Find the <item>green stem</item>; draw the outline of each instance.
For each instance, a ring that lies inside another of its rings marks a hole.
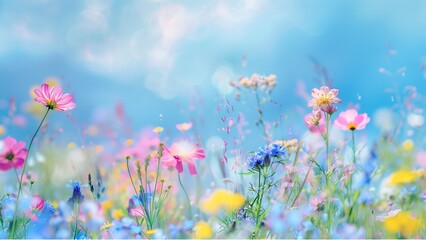
[[[330,128],[329,130],[330,115],[326,113],[325,112],[325,117],[326,131],[324,139],[325,140],[326,148],[326,158],[327,166],[327,170],[328,172],[331,167],[331,165],[329,157],[329,134]]]
[[[190,200],[189,196],[186,191],[183,185],[180,177],[180,173],[178,173],[178,178],[180,185],[182,189],[183,190],[188,202],[189,210],[189,216],[192,217],[192,209]]]
[[[21,196],[22,186],[23,176],[24,176],[30,151],[34,140],[40,129],[48,114],[50,110],[50,108],[47,108],[47,110],[40,123],[37,129],[33,135],[30,142],[24,162],[23,170],[22,171],[19,181],[19,185],[17,197],[15,207],[15,209],[13,221],[12,230],[10,234],[9,238],[13,238],[15,237],[16,225],[16,221],[19,204],[20,194]]]
[[[78,203],[77,205],[77,210],[75,220],[75,222],[73,234],[73,239],[77,239],[78,227],[78,221],[80,209],[80,205]]]
[[[354,130],[351,131],[352,135],[352,142],[353,158],[353,163],[356,164],[356,150],[355,139]]]

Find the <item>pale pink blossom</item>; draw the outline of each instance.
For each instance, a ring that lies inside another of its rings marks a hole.
[[[6,171],[12,168],[19,169],[23,167],[27,152],[27,150],[25,147],[25,143],[21,141],[22,142],[19,142],[15,139],[11,137],[8,137],[3,140],[3,150],[1,154],[0,155],[0,170],[5,171]]]
[[[44,83],[39,89],[35,89],[34,92],[37,96],[34,100],[37,102],[41,103],[47,107],[52,110],[65,111],[67,111],[75,108],[76,105],[72,96],[68,93],[64,94],[63,95],[62,90],[60,87],[54,86],[50,87],[49,85]]]
[[[191,129],[193,125],[192,122],[187,122],[189,123],[185,123],[177,124],[176,127],[179,131],[184,132],[185,132]]]
[[[191,175],[196,175],[197,171],[195,165],[195,160],[199,159],[200,160],[205,158],[205,153],[203,149],[199,147],[199,143],[192,144],[186,141],[178,141],[180,142],[173,143],[171,147],[165,147],[164,155],[161,160],[165,166],[170,167],[175,167],[179,173],[183,173],[183,162],[186,162],[188,164],[188,168]]]
[[[315,134],[321,134],[325,132],[325,121],[323,117],[321,112],[317,112],[315,113],[311,113],[305,116],[304,119],[305,125],[308,127],[309,131]]]
[[[358,112],[354,109],[350,109],[348,110],[340,113],[337,119],[335,120],[334,125],[337,128],[343,130],[359,130],[364,129],[369,122],[370,122],[370,118],[368,117],[366,113],[362,114],[358,114]]]
[[[341,98],[340,100],[337,96],[340,90],[334,89],[330,89],[326,86],[323,86],[319,89],[315,88],[313,89],[311,94],[313,98],[309,101],[308,105],[309,107],[313,107],[313,112],[317,112],[321,110],[325,112],[330,114],[336,111],[336,107],[332,104],[341,103]]]

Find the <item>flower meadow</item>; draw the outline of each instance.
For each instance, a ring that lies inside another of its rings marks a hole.
[[[0,238],[7,239],[426,239],[426,138],[425,134],[426,76],[426,37],[424,15],[426,1],[403,1],[387,0],[365,1],[222,0],[184,1],[153,0],[135,1],[95,0],[76,1],[26,0],[0,1],[0,175]]]
[[[64,93],[59,80],[49,80],[31,89],[30,94],[33,99],[28,105],[28,113],[36,117],[38,125],[29,139],[15,138],[12,131],[1,140],[0,171],[9,178],[3,187],[0,205],[1,238],[68,238],[79,239],[106,238],[243,238],[247,239],[314,238],[423,238],[425,233],[425,183],[426,151],[417,148],[413,139],[400,140],[400,129],[422,129],[423,119],[413,100],[400,108],[409,115],[401,115],[400,124],[371,138],[363,132],[371,125],[371,117],[362,111],[362,106],[342,107],[344,100],[340,98],[340,90],[328,84],[313,88],[306,102],[304,123],[305,135],[292,138],[276,138],[279,122],[266,119],[263,113],[265,105],[274,101],[271,96],[279,81],[277,76],[253,74],[228,82],[235,91],[235,99],[222,98],[216,110],[224,127],[217,130],[224,136],[216,144],[220,147],[208,151],[196,129],[197,122],[177,123],[173,126],[159,125],[144,131],[137,137],[120,141],[111,129],[96,123],[87,128],[87,134],[108,139],[101,144],[95,143],[79,147],[73,142],[63,145],[56,141],[52,131],[52,115],[67,114],[82,105],[69,93]],[[246,150],[243,142],[251,135],[248,130],[259,131],[258,148]],[[80,168],[80,172],[71,179],[62,179],[54,169],[70,168]],[[242,107],[253,101],[248,109],[257,115],[257,121],[251,124],[244,121]],[[180,132],[177,138],[168,137],[165,130]],[[125,119],[123,110],[118,110],[117,117]],[[335,141],[336,132],[342,134],[341,140]],[[414,91],[405,99],[416,97]],[[73,163],[73,158],[83,159]],[[54,181],[63,185],[58,188]]]

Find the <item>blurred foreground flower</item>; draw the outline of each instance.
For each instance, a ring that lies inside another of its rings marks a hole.
[[[0,170],[5,171],[6,171],[12,168],[19,169],[23,167],[25,159],[27,153],[27,149],[25,147],[25,143],[23,142],[19,142],[15,139],[11,137],[8,137],[3,140],[3,150],[1,154],[0,155]]]
[[[67,111],[73,109],[76,105],[72,96],[68,93],[64,94],[62,93],[62,89],[58,87],[55,86],[51,87],[47,84],[42,84],[40,88],[39,89],[35,89],[34,92],[37,96],[34,100],[37,102],[41,103],[47,107],[52,110]]]
[[[354,109],[350,109],[340,113],[337,119],[335,120],[334,125],[336,128],[347,131],[351,129],[351,131],[364,129],[369,122],[370,122],[370,118],[368,117],[366,113],[362,114],[358,114],[358,112]]]
[[[392,175],[389,183],[393,185],[401,184],[405,184],[410,183],[414,181],[422,176],[422,172],[420,171],[416,171],[403,170],[393,173]]]
[[[202,238],[200,239],[208,238],[212,238],[214,235],[214,233],[212,229],[208,223],[204,221],[199,221],[194,228],[195,234],[195,238]]]
[[[245,199],[243,195],[237,193],[233,193],[229,191],[222,189],[217,189],[210,197],[200,202],[200,208],[203,212],[214,215],[219,213],[223,209],[227,211],[227,212],[231,212],[237,210],[243,206]]]
[[[170,167],[176,167],[179,173],[183,173],[183,162],[186,162],[188,164],[188,168],[191,175],[196,175],[197,172],[194,161],[197,159],[201,160],[205,158],[205,153],[203,149],[199,147],[199,143],[192,144],[186,141],[182,141],[173,143],[171,147],[169,148],[166,147],[165,150],[164,155],[162,159],[164,165]]]

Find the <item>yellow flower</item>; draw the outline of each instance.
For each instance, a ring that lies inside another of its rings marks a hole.
[[[125,145],[130,146],[134,144],[134,141],[132,139],[128,139],[125,141]]]
[[[416,171],[403,170],[395,172],[393,175],[392,175],[389,183],[393,185],[401,184],[405,184],[410,183],[422,176],[422,171]]]
[[[68,144],[68,149],[72,150],[73,149],[77,146],[76,145],[74,142],[72,142]]]
[[[212,238],[214,235],[214,233],[212,229],[208,223],[204,221],[201,221],[197,223],[194,228],[195,234],[195,238],[199,238],[203,239],[208,238]]]
[[[120,220],[123,216],[124,218],[124,214],[122,210],[118,209],[119,210],[114,210],[112,214],[112,217],[117,220]]]
[[[408,151],[406,152],[410,152],[412,151],[414,147],[414,142],[410,139],[408,139],[404,141],[401,145],[403,150]]]
[[[5,129],[4,126],[0,125],[0,136],[4,134],[5,133]]]
[[[99,145],[95,146],[95,152],[97,153],[101,153],[103,150],[103,146],[102,145]]]
[[[161,127],[158,126],[154,128],[153,131],[158,134],[162,132],[164,129],[165,128]]]
[[[401,211],[394,216],[388,218],[384,220],[384,225],[386,229],[389,233],[395,234],[399,232],[404,237],[409,237],[416,233],[423,225],[422,221],[413,217],[409,213]]]
[[[154,229],[149,230],[145,231],[145,234],[149,236],[155,234],[155,232],[158,230]]]
[[[223,209],[229,212],[231,212],[235,210],[237,210],[244,204],[245,200],[245,198],[240,194],[236,194],[226,190],[222,189],[217,189],[210,197],[200,202],[200,209],[205,212],[209,214],[215,215],[216,214]]]
[[[113,226],[113,224],[107,221],[107,222],[104,223],[100,228],[101,231],[109,228]]]
[[[101,205],[103,210],[105,211],[109,211],[112,207],[113,203],[112,200],[108,200],[101,203]]]

